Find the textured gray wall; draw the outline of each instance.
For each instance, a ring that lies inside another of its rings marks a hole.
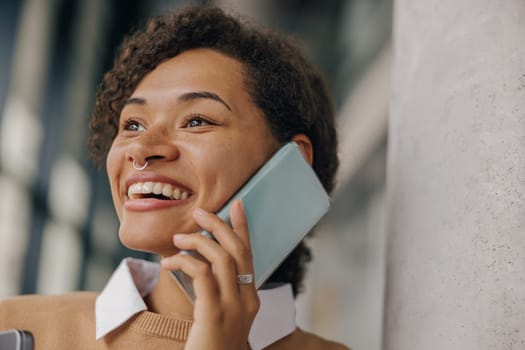
[[[525,0],[452,0],[434,1],[398,0],[395,6],[393,82],[387,173],[387,274],[385,308],[384,346],[386,350],[426,349],[525,349]]]

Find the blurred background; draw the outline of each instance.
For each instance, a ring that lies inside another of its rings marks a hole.
[[[8,0],[0,2],[0,185],[3,190],[0,199],[0,298],[19,294],[36,293],[52,294],[81,289],[99,291],[123,256],[153,257],[125,249],[118,240],[116,219],[105,174],[95,169],[87,157],[88,122],[93,106],[95,89],[103,74],[111,65],[116,47],[125,35],[148,17],[185,5],[203,3],[198,1],[154,0]],[[305,291],[298,299],[298,322],[301,327],[361,350],[381,349],[385,261],[384,205],[387,122],[390,81],[392,0],[239,0],[212,2],[251,18],[257,23],[289,33],[302,41],[307,56],[325,72],[335,96],[339,126],[341,167],[331,212],[324,218],[309,244],[313,248],[314,260],[309,269]]]

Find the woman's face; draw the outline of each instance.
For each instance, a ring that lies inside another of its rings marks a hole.
[[[127,101],[121,113],[119,130],[110,149],[107,160],[107,168],[113,200],[120,222],[119,236],[124,245],[132,249],[154,252],[163,255],[170,255],[178,252],[172,242],[172,234],[194,232],[199,230],[192,217],[192,212],[199,207],[212,212],[217,211],[229,198],[280,146],[271,133],[262,113],[252,101],[244,85],[243,68],[240,62],[210,49],[194,49],[183,53],[162,63],[145,77]],[[148,162],[145,170],[137,170],[131,167],[134,159],[139,167]]]

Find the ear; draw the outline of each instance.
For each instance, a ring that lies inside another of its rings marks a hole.
[[[313,146],[311,141],[307,135],[303,134],[296,134],[296,135],[292,137],[292,141],[293,141],[298,145],[301,152],[306,161],[311,165],[313,164]]]

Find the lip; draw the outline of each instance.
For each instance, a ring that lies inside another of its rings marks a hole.
[[[171,178],[150,172],[141,172],[140,174],[136,174],[128,178],[125,183],[124,190],[122,195],[125,200],[124,205],[125,209],[132,211],[145,211],[156,210],[180,206],[184,205],[193,200],[194,192],[186,186]],[[129,198],[127,194],[130,186],[138,182],[160,182],[170,184],[182,190],[192,194],[192,195],[185,199],[173,200],[163,200],[152,198],[145,198],[133,199]]]
[[[188,198],[183,200],[162,200],[151,198],[135,199],[131,199],[127,197],[124,204],[125,209],[131,211],[146,211],[159,210],[174,207],[185,205],[193,199],[193,195]]]

